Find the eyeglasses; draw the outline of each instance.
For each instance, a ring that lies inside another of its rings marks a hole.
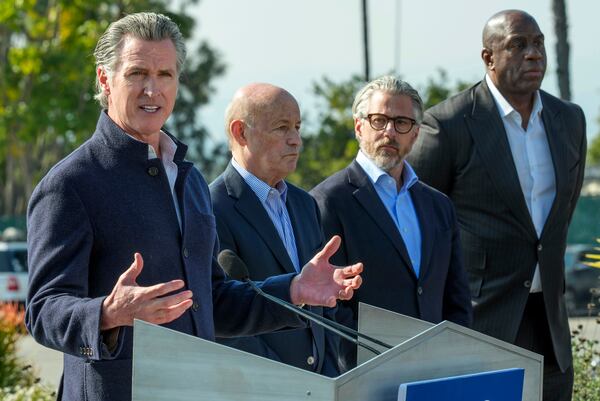
[[[413,127],[417,123],[415,119],[403,116],[395,117],[390,117],[384,114],[372,113],[373,114],[368,114],[366,118],[369,122],[372,128],[379,131],[385,129],[390,121],[393,121],[393,125],[395,130],[398,134],[405,134],[409,132]]]

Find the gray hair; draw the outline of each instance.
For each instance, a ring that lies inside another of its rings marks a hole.
[[[418,92],[407,83],[393,76],[387,75],[371,81],[361,88],[355,97],[352,108],[353,118],[363,118],[367,117],[367,110],[369,102],[375,91],[380,91],[395,95],[405,95],[411,98],[415,117],[418,124],[422,123],[423,113],[423,102]]]
[[[120,54],[124,39],[128,35],[138,39],[150,41],[158,41],[169,39],[174,43],[177,56],[176,64],[178,75],[181,71],[186,57],[186,50],[183,37],[177,25],[166,15],[149,12],[142,12],[128,15],[110,24],[97,43],[94,53],[96,61],[96,68],[103,67],[108,75],[116,70],[120,61]],[[103,108],[108,108],[108,99],[96,75],[96,93],[95,98]]]

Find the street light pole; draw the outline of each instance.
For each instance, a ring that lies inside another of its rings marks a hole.
[[[362,0],[363,24],[363,31],[364,49],[365,71],[365,81],[369,81],[370,72],[369,67],[369,53],[368,30],[368,23],[367,4],[367,0]]]

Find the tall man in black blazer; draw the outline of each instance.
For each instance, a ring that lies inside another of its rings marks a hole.
[[[323,247],[324,242],[318,210],[314,199],[306,192],[284,181],[285,177],[295,170],[302,141],[299,133],[301,121],[300,112],[297,102],[287,91],[269,84],[250,84],[238,90],[227,109],[225,118],[232,158],[224,173],[211,184],[210,188],[221,249],[232,249],[248,266],[251,279],[262,280],[279,274],[296,272]],[[337,340],[334,335],[326,334],[321,326],[311,325],[307,328],[234,339],[218,339],[222,343],[249,352],[301,368],[335,377],[338,373],[335,351],[337,347],[328,343]],[[323,307],[312,307],[313,312],[322,313]]]
[[[579,106],[558,99],[539,89],[546,67],[544,37],[533,17],[523,11],[509,10],[493,15],[484,27],[482,56],[487,72],[485,79],[471,88],[426,111],[420,137],[409,159],[422,179],[451,197],[457,210],[464,256],[474,308],[474,328],[480,331],[544,355],[544,400],[570,400],[573,380],[570,334],[564,300],[564,255],[568,226],[581,190],[586,150],[585,118]]]
[[[471,323],[471,306],[466,276],[462,264],[457,222],[451,201],[444,195],[419,181],[411,167],[405,160],[418,135],[423,112],[423,105],[419,95],[410,85],[391,76],[384,76],[369,83],[357,93],[353,106],[355,134],[361,148],[355,160],[346,168],[326,179],[311,191],[319,205],[326,235],[341,235],[343,244],[333,258],[337,264],[361,260],[364,265],[364,284],[353,301],[339,307],[338,320],[356,328],[358,300],[364,302],[435,323],[448,320],[467,326]],[[356,364],[356,349],[352,343],[342,340],[340,356],[343,370],[351,368]]]

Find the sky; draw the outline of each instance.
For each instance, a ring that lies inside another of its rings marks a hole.
[[[185,11],[198,19],[194,40],[205,39],[219,52],[227,66],[226,74],[214,81],[215,91],[209,104],[202,108],[200,116],[215,141],[224,141],[223,118],[224,110],[237,88],[252,82],[267,82],[283,87],[292,93],[299,102],[304,117],[317,116],[317,100],[311,91],[313,83],[327,77],[337,82],[345,81],[354,74],[364,74],[361,0],[200,0],[199,4]],[[523,9],[533,15],[546,37],[548,68],[541,88],[557,96],[555,41],[550,0],[369,0],[368,5],[371,78],[394,71],[418,89],[424,88],[429,78],[436,77],[438,68],[446,70],[451,87],[458,81],[476,82],[484,77],[484,68],[480,58],[482,29],[487,19],[497,11],[513,8]],[[600,114],[600,81],[597,77],[600,65],[600,0],[566,0],[568,9],[572,100],[583,108],[588,124],[588,139],[592,139],[600,130],[597,120]]]

